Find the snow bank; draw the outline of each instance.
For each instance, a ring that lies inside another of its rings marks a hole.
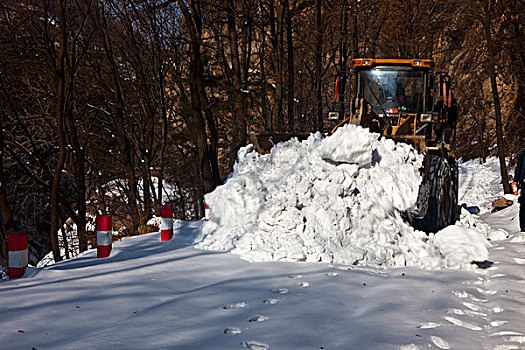
[[[493,228],[488,225],[480,219],[478,215],[470,213],[467,209],[461,208],[460,217],[459,221],[455,224],[458,226],[469,228],[479,232],[486,238],[491,241],[500,241],[505,239],[509,237],[509,232],[504,229],[500,228]]]
[[[318,133],[301,142],[293,140],[276,145],[268,155],[258,155],[251,146],[241,149],[232,175],[226,183],[204,197],[210,208],[210,221],[205,222],[197,248],[230,251],[249,261],[295,261],[322,262],[389,267],[416,266],[433,269],[459,265],[455,255],[449,264],[446,257],[425,233],[416,231],[402,220],[401,213],[415,205],[421,180],[419,172],[423,158],[411,146],[386,139],[377,140],[379,135],[357,126],[347,125],[337,130],[332,136],[324,138]],[[471,261],[465,261],[466,267]]]
[[[433,238],[433,242],[438,248],[443,255],[447,257],[448,265],[451,267],[461,268],[464,262],[473,261],[485,261],[488,257],[488,248],[490,245],[481,232],[463,227],[455,226],[449,226],[438,232]]]

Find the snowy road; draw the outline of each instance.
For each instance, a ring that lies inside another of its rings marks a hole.
[[[195,249],[190,242],[200,229],[200,223],[185,223],[178,229],[174,241],[159,243],[156,233],[115,242],[111,258],[96,260],[96,251],[90,251],[75,259],[41,269],[31,268],[27,276],[20,280],[0,280],[0,349],[314,349],[492,349],[496,350],[525,349],[525,235],[517,232],[517,205],[495,214],[490,214],[485,210],[482,218],[487,224],[508,231],[508,238],[492,242],[489,258],[495,264],[489,269],[431,271],[418,268],[383,269],[315,263],[270,262],[250,263],[236,255]],[[481,192],[496,190],[497,175],[482,186],[476,186],[476,173],[493,173],[491,165],[469,165],[460,170],[469,174],[470,189],[463,192],[462,203],[486,209],[488,199],[497,196],[494,192],[481,196]]]

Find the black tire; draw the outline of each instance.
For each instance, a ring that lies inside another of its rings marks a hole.
[[[448,214],[449,221],[448,225],[453,225],[459,219],[458,200],[459,178],[457,161],[453,157],[449,157],[448,163],[450,168],[450,175],[449,198],[450,203],[449,208],[449,216]]]
[[[428,204],[426,213],[420,218],[412,218],[411,223],[414,228],[428,233],[432,232],[436,232],[449,225],[455,218],[454,212],[456,212],[457,200],[452,204],[451,195],[455,190],[451,188],[452,171],[446,158],[436,155],[428,155],[429,159],[429,168],[428,177],[424,180],[427,184],[421,184],[428,187]],[[418,201],[424,201],[424,199],[418,199]]]

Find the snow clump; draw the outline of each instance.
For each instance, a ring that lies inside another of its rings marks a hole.
[[[449,250],[433,243],[433,236],[415,230],[403,220],[402,213],[411,209],[416,203],[421,177],[419,170],[424,159],[412,146],[386,139],[359,126],[347,125],[340,128],[331,136],[324,138],[318,132],[301,142],[296,139],[277,144],[268,155],[259,155],[250,145],[241,149],[232,175],[225,184],[205,196],[205,201],[211,208],[209,221],[205,222],[197,248],[234,252],[249,261],[279,261],[324,262],[385,267],[418,266],[429,269],[452,267],[467,267],[472,261],[469,256],[454,255],[449,262],[446,255]]]

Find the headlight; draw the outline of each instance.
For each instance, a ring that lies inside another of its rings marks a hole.
[[[432,114],[428,113],[425,113],[420,115],[420,121],[423,122],[431,122],[432,120]]]
[[[339,119],[339,112],[329,112],[328,115],[328,119],[331,120],[335,120]]]

